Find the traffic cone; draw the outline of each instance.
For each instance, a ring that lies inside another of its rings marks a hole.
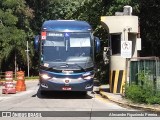
[[[16,87],[16,91],[26,91],[26,87],[25,83],[24,72],[22,71],[18,71],[17,74],[17,80]]]
[[[4,84],[3,85],[2,93],[5,94],[12,93],[16,93],[15,85],[13,83],[13,72],[11,71],[6,71],[5,74],[5,80],[6,80]]]

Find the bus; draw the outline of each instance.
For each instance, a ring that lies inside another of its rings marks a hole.
[[[40,93],[43,94],[47,91],[80,91],[86,93],[93,90],[93,81],[95,73],[95,62],[94,57],[95,59],[95,54],[99,52],[100,50],[100,42],[99,38],[93,36],[93,32],[91,27],[88,23],[84,21],[74,20],[48,20],[43,23],[41,30],[41,35],[37,35],[34,40],[34,42],[35,50],[38,52],[40,60],[39,71]]]

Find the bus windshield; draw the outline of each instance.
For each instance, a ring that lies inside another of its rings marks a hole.
[[[93,61],[93,53],[91,39],[91,35],[88,31],[88,33],[61,33],[47,32],[47,34],[46,41],[45,39],[42,43],[42,51],[43,62],[51,62],[56,64],[56,63],[60,62],[69,63],[67,62],[78,63],[84,63]]]

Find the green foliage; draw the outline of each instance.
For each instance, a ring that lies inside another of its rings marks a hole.
[[[135,102],[145,102],[144,91],[140,86],[136,85],[130,85],[132,86],[127,86],[125,90],[125,92],[126,98],[130,99]]]
[[[134,83],[133,83],[130,85],[126,85],[125,93],[125,97],[133,101],[134,102],[142,103],[153,104],[160,104],[160,93],[159,91],[155,91],[155,87],[153,81],[149,80],[149,74],[150,72],[142,70],[142,72],[141,70],[138,74],[138,85],[137,85]]]
[[[39,76],[31,76],[29,77],[25,77],[25,80],[39,80]]]
[[[0,35],[0,64],[2,65],[1,70],[2,68],[4,72],[6,68],[7,69],[14,70],[14,62],[13,60],[15,56],[13,55],[17,55],[17,63],[21,69],[25,69],[27,64],[26,63],[26,55],[25,51],[26,47],[26,41],[29,40],[30,58],[30,66],[32,66],[31,71],[37,71],[38,59],[33,49],[33,38],[34,34],[37,35],[40,31],[42,23],[46,20],[53,19],[68,19],[83,20],[89,22],[93,28],[94,35],[100,38],[102,44],[102,48],[107,45],[108,36],[107,32],[101,25],[100,21],[100,17],[106,15],[114,15],[114,11],[122,11],[123,6],[127,4],[133,6],[133,11],[138,11],[138,0],[81,0],[43,0],[1,0],[0,5],[0,30],[1,28]],[[99,79],[105,79],[106,73],[107,72],[103,63],[102,50],[101,53],[96,56],[96,63],[100,70],[99,73],[100,77],[103,77]],[[12,58],[12,63],[8,61]]]
[[[26,60],[26,55],[25,51],[26,45],[26,40],[29,40],[33,35],[32,31],[29,26],[29,21],[33,18],[32,11],[32,10],[27,7],[26,4],[25,0],[1,0],[0,5],[0,30],[1,28],[0,35],[0,69],[4,70],[2,71],[9,70],[14,70],[14,61],[15,56],[17,57],[17,61],[16,62],[19,66],[20,67],[25,66]],[[33,54],[32,49],[30,49],[32,56]]]
[[[0,5],[0,30],[1,28],[0,35],[0,64],[11,64],[6,62],[15,57],[11,53],[13,54],[17,53],[17,57],[19,57],[17,60],[18,65],[25,70],[26,64],[26,55],[25,51],[26,47],[26,41],[29,40],[30,58],[30,66],[35,65],[30,69],[36,69],[38,64],[36,61],[37,57],[34,53],[33,46],[33,36],[38,34],[40,31],[42,23],[46,20],[51,19],[70,19],[83,20],[88,22],[93,26],[94,35],[100,38],[102,45],[103,50],[103,46],[107,46],[108,34],[106,30],[101,26],[100,20],[100,16],[113,15],[118,11],[122,12],[125,5],[129,5],[133,7],[133,15],[138,15],[140,19],[140,23],[141,37],[143,41],[142,56],[150,55],[155,55],[159,56],[160,54],[158,51],[160,48],[160,40],[159,42],[160,34],[157,33],[160,31],[159,23],[160,24],[159,20],[160,2],[157,0],[141,0],[143,1],[135,0],[1,0]],[[99,74],[101,76],[105,76],[106,69],[103,64],[102,52],[97,55],[96,62],[97,60],[97,65],[100,69]],[[4,69],[6,67],[0,67],[0,69]],[[5,65],[3,66],[9,66]]]
[[[149,104],[160,104],[160,97],[156,95],[154,96],[153,96],[146,98],[146,102]]]
[[[160,26],[159,18],[160,16],[160,1],[156,0],[142,0],[140,4],[140,23],[141,29],[140,27],[141,33],[141,37],[144,41],[143,42],[143,47],[141,55],[146,56],[148,55],[153,56],[160,56],[160,52],[158,51],[160,48],[160,44],[159,37],[160,39],[160,34],[158,34],[158,31],[160,31],[160,27],[157,26]]]
[[[159,93],[158,91],[155,95],[154,92],[152,89],[153,88],[145,88],[138,85],[133,85],[135,84],[128,86],[126,88],[125,96],[126,98],[131,100],[136,103],[140,103],[153,104],[160,104],[160,98]]]

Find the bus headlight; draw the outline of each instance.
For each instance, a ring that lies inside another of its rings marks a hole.
[[[90,76],[85,76],[87,77],[83,77],[83,79],[88,80],[92,79],[94,77]]]
[[[83,79],[88,80],[92,79],[94,76],[95,75],[90,73],[86,73],[82,75]]]
[[[45,80],[52,78],[47,74],[41,74],[41,78]]]

